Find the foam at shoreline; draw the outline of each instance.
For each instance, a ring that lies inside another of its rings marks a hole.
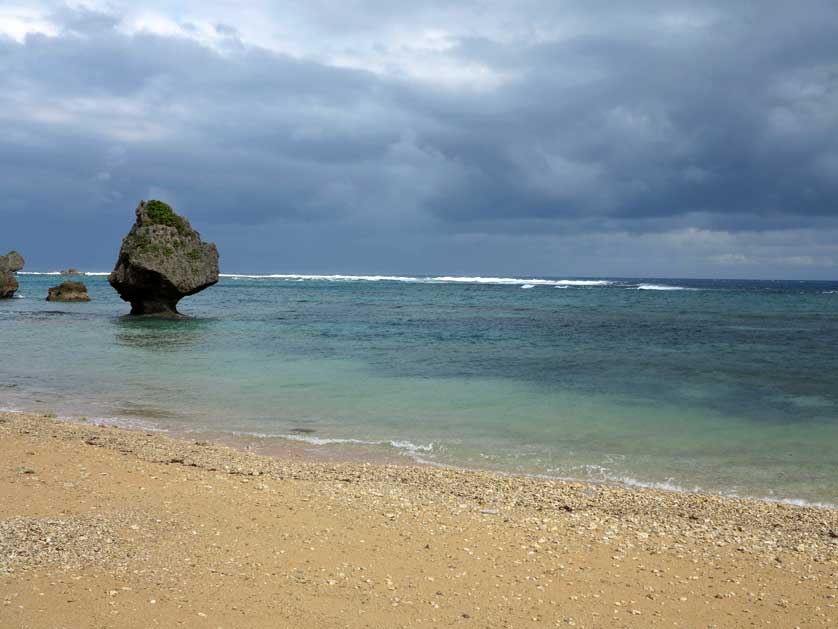
[[[670,479],[661,481],[643,480],[622,474],[615,473],[601,466],[585,466],[589,468],[599,468],[602,473],[600,477],[585,475],[569,475],[516,472],[488,467],[465,466],[453,462],[427,458],[430,454],[439,453],[439,445],[432,442],[426,445],[416,444],[407,440],[392,439],[386,440],[367,440],[351,438],[321,437],[308,435],[255,433],[235,431],[226,434],[268,440],[276,439],[308,444],[317,447],[339,446],[337,447],[369,446],[391,448],[419,465],[467,471],[486,472],[508,476],[514,476],[580,483],[616,485],[628,488],[649,489],[680,494],[702,494],[734,499],[744,499],[795,506],[831,509],[838,509],[838,504],[795,498],[780,498],[773,496],[742,494],[732,491],[708,491],[699,486],[688,487],[675,483]],[[368,463],[375,464],[376,460],[369,460]]]
[[[614,485],[627,488],[648,489],[679,494],[701,494],[723,498],[752,500],[807,508],[838,509],[838,504],[796,498],[743,494],[733,491],[707,491],[698,486],[688,487],[674,483],[671,479],[661,481],[643,480],[614,472],[600,465],[583,466],[597,475],[574,475],[547,473],[510,472],[500,469],[459,465],[455,463],[426,458],[439,450],[438,443],[416,444],[408,440],[393,439],[381,440],[368,440],[352,438],[326,437],[283,433],[277,434],[243,431],[219,431],[210,427],[172,431],[157,424],[143,420],[114,418],[89,418],[83,421],[70,416],[58,415],[54,419],[81,425],[122,428],[128,430],[170,434],[175,437],[191,433],[227,435],[268,441],[275,440],[307,444],[316,447],[377,447],[392,448],[418,465],[447,469],[490,473],[511,476],[597,485]],[[0,412],[11,413],[29,416],[36,414],[31,411],[0,407]],[[374,465],[381,462],[371,458],[367,463]]]
[[[388,446],[400,451],[404,454],[410,455],[422,452],[434,452],[434,444],[430,443],[426,445],[416,444],[410,441],[397,439],[389,440],[366,440],[351,438],[336,438],[294,434],[284,434],[272,435],[263,433],[241,432],[233,432],[232,434],[267,439],[275,438],[305,443],[316,446],[345,445]]]

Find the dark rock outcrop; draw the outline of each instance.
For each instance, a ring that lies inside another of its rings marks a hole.
[[[61,271],[61,275],[83,275],[85,274],[72,267],[69,268]]]
[[[47,301],[82,302],[90,301],[86,285],[82,282],[66,281],[57,286],[49,288],[48,293]]]
[[[171,207],[161,201],[151,200],[139,204],[136,210],[136,222],[123,240],[118,259],[113,271],[109,276],[109,282],[124,300],[131,303],[131,315],[178,316],[177,304],[183,297],[192,295],[218,282],[218,254],[216,246],[202,241],[198,232],[194,230],[186,219],[176,214]]]
[[[17,290],[19,286],[15,273],[24,267],[24,260],[22,256],[14,250],[4,256],[0,256],[0,298],[11,298]]]

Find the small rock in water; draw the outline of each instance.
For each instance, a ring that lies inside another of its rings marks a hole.
[[[24,260],[22,256],[14,250],[0,257],[0,298],[9,298],[13,297],[19,286],[15,273],[24,267]]]
[[[86,285],[82,282],[66,281],[57,286],[49,288],[48,292],[47,301],[78,302],[85,302],[90,301]]]

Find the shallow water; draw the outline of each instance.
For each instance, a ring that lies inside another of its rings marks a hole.
[[[218,285],[180,304],[189,321],[132,320],[122,316],[129,310],[101,276],[85,278],[93,301],[85,305],[44,302],[47,288],[60,280],[50,275],[20,275],[20,299],[0,301],[0,407],[122,421],[166,429],[235,432],[352,446],[356,441],[430,462],[594,480],[608,480],[778,499],[838,503],[838,283],[666,280],[343,277],[326,276],[224,277]]]

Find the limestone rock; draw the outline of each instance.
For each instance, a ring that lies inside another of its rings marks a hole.
[[[109,282],[124,300],[131,303],[131,315],[178,316],[177,304],[183,297],[194,294],[218,282],[218,254],[216,246],[202,241],[198,232],[194,230],[186,219],[176,214],[171,207],[158,200],[142,201],[136,209],[136,222],[123,240],[118,259],[113,271],[109,276]]]
[[[11,298],[17,290],[19,286],[15,273],[24,267],[24,259],[17,251],[12,251],[4,256],[0,256],[0,298]]]
[[[86,286],[83,282],[66,281],[57,286],[49,288],[47,301],[82,302],[90,301]]]

